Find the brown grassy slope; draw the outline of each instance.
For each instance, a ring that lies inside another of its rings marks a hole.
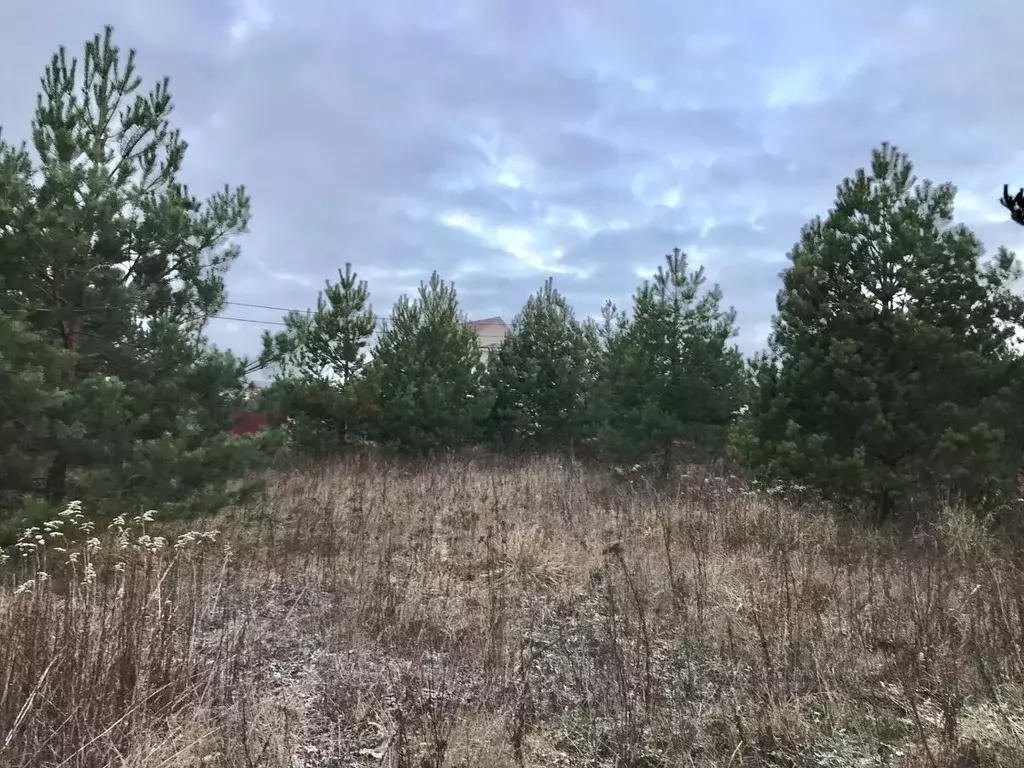
[[[677,491],[663,494],[550,462],[511,469],[455,462],[416,470],[383,463],[337,465],[276,477],[264,501],[198,527],[223,531],[220,536],[156,539],[158,522],[127,521],[108,532],[90,532],[86,515],[70,511],[61,525],[29,536],[0,591],[0,766],[238,767],[331,766],[1024,766],[1024,574],[1007,546],[953,509],[938,513],[936,525],[902,543],[900,537],[840,523],[823,510],[741,490],[734,481],[692,475]]]

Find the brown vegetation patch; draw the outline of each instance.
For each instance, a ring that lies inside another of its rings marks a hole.
[[[962,510],[944,509],[913,535],[865,528],[818,506],[745,490],[737,482],[694,473],[673,490],[657,490],[551,461],[508,467],[460,462],[410,467],[377,460],[280,474],[263,499],[197,526],[220,535],[200,537],[141,519],[103,532],[89,530],[89,511],[31,535],[9,564],[0,598],[0,765],[53,766],[463,766],[1024,766],[1024,661],[1021,649],[1024,579],[1012,549]]]

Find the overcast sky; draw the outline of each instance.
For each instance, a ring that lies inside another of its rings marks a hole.
[[[625,305],[638,282],[679,246],[717,282],[739,314],[741,347],[749,353],[764,344],[785,255],[807,219],[829,208],[839,181],[869,161],[871,148],[886,139],[909,153],[920,175],[959,185],[958,218],[976,227],[989,247],[1024,245],[1024,229],[1011,224],[996,200],[1004,182],[1024,186],[1024,60],[1020,55],[1024,5],[1020,0],[866,0],[861,3],[754,0],[715,4],[643,0],[292,0],[171,0],[167,2],[0,0],[0,121],[6,138],[25,138],[42,69],[58,44],[78,55],[84,40],[110,22],[122,47],[137,47],[140,73],[148,80],[170,75],[179,126],[190,144],[184,177],[198,193],[244,182],[253,197],[254,219],[228,283],[231,301],[304,309],[345,260],[369,281],[375,310],[386,315],[399,293],[410,292],[434,270],[455,282],[470,317],[512,316],[550,274],[582,315],[596,315],[606,297]],[[262,325],[221,320],[213,323],[210,338],[241,353],[255,353]],[[226,314],[262,322],[280,320],[275,312],[232,305]]]

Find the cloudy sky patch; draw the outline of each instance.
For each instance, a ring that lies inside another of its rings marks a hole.
[[[39,77],[53,50],[62,43],[77,55],[85,39],[112,22],[120,45],[138,47],[140,71],[148,81],[167,74],[177,103],[177,123],[191,144],[184,177],[199,193],[244,182],[254,199],[254,219],[228,283],[231,301],[306,309],[347,260],[370,282],[374,307],[381,314],[434,270],[455,281],[469,316],[512,316],[550,274],[583,315],[596,315],[605,298],[626,305],[640,274],[649,274],[675,246],[686,250],[738,309],[744,351],[763,345],[785,256],[807,218],[826,211],[842,178],[868,162],[871,148],[886,139],[910,153],[919,175],[959,185],[959,219],[976,226],[988,247],[1024,245],[1024,230],[1009,223],[996,201],[1003,183],[1024,184],[1024,149],[1016,133],[1024,113],[1024,67],[1018,55],[1024,5],[1010,0],[810,4],[793,0],[749,0],[708,6],[656,1],[355,0],[284,3],[273,0],[184,0],[160,4],[120,1],[15,3],[7,1],[14,22],[0,27],[0,121],[6,138],[26,138]],[[242,353],[256,352],[262,322],[280,320],[276,311],[233,306],[227,314],[257,323],[212,322],[211,339]]]

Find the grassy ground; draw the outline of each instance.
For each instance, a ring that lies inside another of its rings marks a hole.
[[[670,493],[550,463],[505,469],[457,462],[419,470],[366,462],[280,475],[261,503],[203,523],[191,534],[141,519],[90,531],[89,510],[68,512],[58,524],[31,534],[7,567],[0,606],[0,766],[220,767],[420,766],[1024,766],[1024,571],[1005,539],[987,535],[969,516],[947,509],[911,536],[845,524],[819,508],[741,489],[736,481],[694,474]]]

